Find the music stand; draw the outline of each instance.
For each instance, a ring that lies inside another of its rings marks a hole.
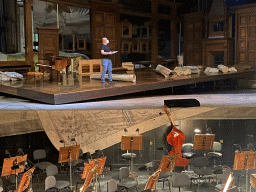
[[[70,184],[71,190],[73,186],[72,185],[72,169],[71,162],[73,161],[77,161],[79,157],[80,145],[73,145],[75,146],[61,147],[60,148],[59,153],[59,157],[58,162],[60,163],[69,162],[70,166]]]
[[[236,151],[235,154],[233,168],[233,170],[246,170],[246,192],[247,192],[249,176],[248,170],[251,169],[256,169],[256,152],[250,151],[240,151],[242,152]]]
[[[95,165],[95,161],[91,160],[89,163],[85,163],[84,166],[83,173],[81,175],[81,179],[83,179],[87,178],[89,173]]]
[[[85,163],[84,166],[83,173],[81,175],[81,179],[84,179],[88,177],[88,173],[89,175],[91,171],[94,167],[96,163],[97,164],[96,175],[96,179],[95,183],[99,182],[98,181],[98,175],[101,175],[103,172],[106,160],[107,157],[103,157],[99,158],[93,159],[88,163]]]
[[[196,150],[201,150],[205,151],[207,150],[211,150],[213,149],[213,145],[215,138],[215,134],[196,134],[194,137],[193,149]]]
[[[98,162],[96,161],[91,161],[94,162],[93,165],[93,167],[91,167],[90,172],[89,170],[86,176],[86,178],[83,185],[80,189],[79,191],[81,192],[85,192],[86,190],[89,186],[91,182],[94,178],[96,173],[97,173]],[[95,182],[93,182],[93,191],[97,191],[98,190],[94,188],[95,186]]]
[[[29,184],[31,180],[33,173],[36,167],[35,166],[33,167],[24,173],[22,177],[18,187],[14,192],[21,192],[28,188],[29,186]]]
[[[2,170],[1,177],[12,175],[16,174],[15,175],[16,181],[16,190],[17,188],[17,174],[23,172],[24,172],[25,168],[25,163],[27,159],[27,153],[26,155],[18,156],[7,158],[4,159],[3,166]]]
[[[106,157],[98,158],[94,159],[94,161],[98,161],[97,174],[100,175],[103,173],[106,160],[107,157],[105,156]]]
[[[127,154],[129,149],[130,151],[131,149],[131,168],[130,170],[132,174],[133,171],[133,160],[132,153],[133,155],[132,151],[135,150],[142,150],[142,135],[138,135],[132,136],[123,135],[121,138],[121,150],[127,150]]]

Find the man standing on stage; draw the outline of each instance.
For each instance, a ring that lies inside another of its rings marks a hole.
[[[109,40],[105,37],[102,38],[101,53],[103,58],[102,63],[102,68],[103,66],[101,77],[101,82],[104,83],[105,83],[105,76],[107,69],[108,71],[108,73],[109,83],[114,84],[114,82],[112,80],[112,62],[110,58],[109,59],[110,55],[111,55],[117,52],[118,51],[113,52],[112,53],[107,45],[109,42]]]

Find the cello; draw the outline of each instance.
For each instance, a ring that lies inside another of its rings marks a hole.
[[[173,120],[170,113],[168,112],[167,107],[168,106],[164,106],[164,110],[168,116],[169,119],[172,125],[172,131],[168,134],[166,139],[169,144],[174,146],[174,148],[168,153],[171,154],[176,154],[177,152],[179,153],[178,158],[175,165],[178,166],[184,166],[188,165],[189,161],[189,160],[182,157],[182,154],[181,147],[184,143],[185,139],[185,134],[181,131],[176,128]]]

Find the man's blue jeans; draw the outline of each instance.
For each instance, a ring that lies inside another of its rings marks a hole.
[[[109,81],[112,81],[112,61],[109,59],[103,59],[102,62],[102,68],[103,66],[101,77],[101,81],[104,82],[105,82],[105,77],[106,71],[108,71],[108,75]]]

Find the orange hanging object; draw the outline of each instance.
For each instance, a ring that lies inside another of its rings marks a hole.
[[[188,159],[182,158],[182,155],[181,148],[185,141],[185,134],[181,131],[176,128],[170,114],[167,110],[166,106],[165,105],[164,109],[170,119],[173,126],[172,130],[168,135],[166,139],[169,144],[174,146],[174,148],[168,153],[170,154],[174,154],[178,152],[179,154],[179,156],[177,160],[175,165],[178,166],[184,166],[188,165],[189,161]]]

